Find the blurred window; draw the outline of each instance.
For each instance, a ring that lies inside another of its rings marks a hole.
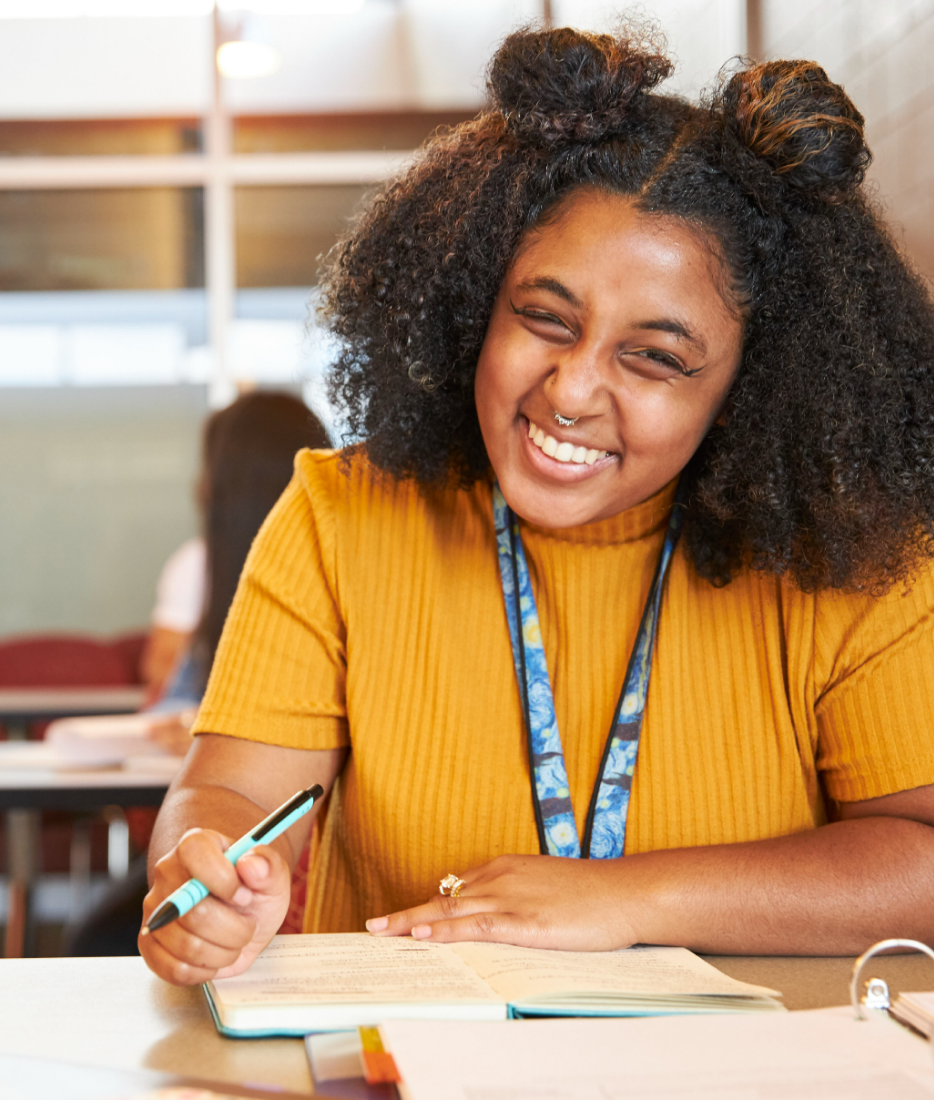
[[[200,152],[202,148],[201,122],[197,119],[172,118],[168,119],[62,120],[0,120],[0,155],[11,156],[173,155]]]
[[[200,188],[151,187],[98,190],[54,190],[0,191],[0,291],[172,289],[204,286],[203,193]]]
[[[318,152],[370,150],[408,150],[416,148],[439,127],[453,126],[476,116],[474,111],[433,111],[354,114],[346,113],[312,115],[242,116],[234,119],[234,152],[240,153]]]
[[[287,186],[238,187],[235,193],[237,285],[244,288],[306,286],[315,286],[321,258],[347,229],[364,196],[372,188],[362,185],[305,185]]]

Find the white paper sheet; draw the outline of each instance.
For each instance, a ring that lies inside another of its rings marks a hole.
[[[402,1075],[406,1100],[930,1100],[934,1095],[934,1064],[928,1044],[888,1018],[858,1021],[850,1007],[816,1011],[758,1015],[663,1017],[620,1020],[555,1020],[449,1024],[433,1021],[386,1021],[379,1030]]]

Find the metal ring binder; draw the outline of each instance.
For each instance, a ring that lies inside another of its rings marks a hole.
[[[850,983],[850,994],[851,1002],[859,1019],[867,1019],[864,1007],[873,1010],[888,1010],[890,1006],[890,998],[887,984],[882,979],[871,979],[867,984],[867,994],[863,1001],[858,996],[858,980],[864,966],[868,960],[883,951],[897,947],[905,947],[924,953],[934,960],[934,950],[922,942],[909,939],[886,939],[875,944],[860,956],[855,962]]]

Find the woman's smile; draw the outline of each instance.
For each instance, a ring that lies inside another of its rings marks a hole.
[[[559,484],[576,484],[595,476],[619,457],[601,448],[593,447],[576,439],[569,429],[555,428],[554,432],[521,415],[515,429],[525,435],[521,450],[533,476],[553,480]]]
[[[605,519],[647,499],[680,473],[722,409],[740,360],[742,319],[721,297],[719,260],[698,233],[673,219],[643,214],[626,198],[585,188],[566,200],[553,217],[526,233],[500,289],[478,363],[475,387],[478,415],[489,457],[507,502],[526,520],[546,527],[566,527]]]
[[[538,448],[547,456],[553,458],[560,463],[571,463],[575,465],[583,465],[592,466],[599,457],[609,457],[609,452],[568,441],[560,441],[540,428],[533,422],[529,421],[529,430],[528,434],[534,445]]]

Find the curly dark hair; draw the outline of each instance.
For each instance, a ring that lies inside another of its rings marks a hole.
[[[383,188],[328,259],[323,286],[323,317],[344,347],[329,385],[374,465],[397,477],[470,486],[490,469],[473,398],[474,373],[494,300],[523,232],[549,218],[576,189],[591,187],[629,197],[645,213],[673,216],[697,229],[722,264],[724,296],[745,318],[742,360],[723,422],[711,430],[684,472],[689,489],[684,543],[699,575],[722,585],[742,566],[788,575],[805,591],[834,586],[883,592],[934,553],[934,310],[922,281],[904,261],[861,186],[870,158],[863,136],[863,118],[840,88],[812,61],[778,61],[738,68],[698,106],[652,90],[673,71],[661,48],[635,34],[593,35],[569,29],[525,29],[508,37],[489,66],[489,110],[428,142],[409,171]]]

